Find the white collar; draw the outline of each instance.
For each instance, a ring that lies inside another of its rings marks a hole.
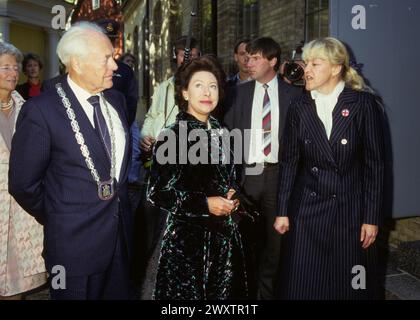
[[[73,91],[75,95],[78,99],[80,101],[85,101],[95,94],[90,93],[81,87],[71,79],[72,78],[68,75],[67,77],[68,83],[70,87]],[[100,95],[98,94],[96,94],[96,95]]]
[[[324,94],[316,90],[312,90],[311,93],[312,99],[317,100],[323,99],[321,100],[330,99],[338,99],[338,97],[344,89],[345,85],[345,82],[341,80],[335,87],[333,91],[332,92],[328,94]]]
[[[272,89],[276,89],[278,84],[278,81],[277,74],[272,80],[267,83],[269,90],[270,88]],[[264,83],[263,83],[256,81],[256,86],[262,88],[263,88]]]

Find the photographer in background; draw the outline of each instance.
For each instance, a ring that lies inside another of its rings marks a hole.
[[[290,84],[304,88],[305,84],[303,76],[304,76],[304,71],[305,65],[302,59],[302,50],[304,43],[302,40],[297,46],[295,50],[293,51],[291,61],[286,60],[280,67],[280,73],[283,79],[286,83]]]

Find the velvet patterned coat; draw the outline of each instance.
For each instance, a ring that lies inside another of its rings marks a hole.
[[[233,165],[223,164],[221,159],[227,155],[223,153],[221,139],[217,132],[221,129],[217,119],[210,117],[209,122],[211,129],[188,113],[180,112],[175,123],[162,132],[154,149],[154,155],[148,194],[149,201],[165,210],[169,213],[165,232],[163,238],[154,293],[154,299],[209,299],[214,300],[223,299],[244,298],[248,295],[242,244],[237,225],[231,216],[218,217],[209,212],[207,198],[213,196],[225,196],[229,189],[236,189]],[[166,147],[170,147],[166,155],[178,157],[170,164],[160,164]],[[210,150],[216,150],[213,155],[217,155],[219,162],[210,162]],[[193,155],[198,155],[201,160],[196,165]],[[172,135],[168,140],[160,141],[163,136]],[[193,135],[197,132],[202,135],[198,139]],[[231,155],[229,150],[227,157]]]
[[[374,298],[377,291],[377,265],[375,244],[364,250],[360,241],[361,224],[381,225],[382,216],[382,201],[384,174],[384,142],[382,124],[382,111],[377,104],[373,95],[366,92],[357,92],[346,87],[339,97],[333,112],[333,125],[330,139],[328,139],[323,124],[317,114],[315,103],[309,93],[303,95],[290,106],[284,136],[284,149],[280,166],[279,189],[279,216],[289,216],[290,229],[283,238],[281,269],[280,298],[289,299],[355,299]],[[366,272],[361,275],[361,285],[365,284],[365,289],[358,289],[356,276],[360,273],[357,266],[362,266]]]

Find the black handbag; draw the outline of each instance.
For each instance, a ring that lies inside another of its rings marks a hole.
[[[240,202],[240,204],[237,210],[231,214],[232,218],[236,223],[240,223],[244,219],[248,221],[246,222],[257,223],[259,219],[261,214],[257,208],[254,204],[251,199],[243,193],[239,191],[238,191],[236,192],[235,192],[231,199],[232,200],[238,199]]]

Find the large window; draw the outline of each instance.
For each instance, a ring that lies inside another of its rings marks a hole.
[[[259,0],[239,0],[238,7],[238,22],[237,35],[237,39],[249,38],[250,39],[256,38],[258,36],[259,22]]]
[[[305,38],[306,42],[310,41],[316,38],[329,36],[329,0],[306,0],[306,23]]]

